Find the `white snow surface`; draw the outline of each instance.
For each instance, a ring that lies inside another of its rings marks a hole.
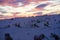
[[[60,20],[59,16],[60,18],[60,15],[51,15],[49,16],[40,16],[27,18],[16,18],[3,20],[0,20],[0,40],[5,40],[5,33],[9,33],[10,35],[13,39],[14,40],[34,40],[34,35],[38,35],[39,36],[40,34],[44,34],[47,38],[48,37],[49,40],[55,40],[55,39],[50,37],[51,33],[57,34],[60,38],[60,31],[59,33],[60,29],[60,24],[57,22]],[[44,22],[45,24],[48,20],[49,24],[49,26],[44,26]],[[19,23],[21,27],[18,27],[13,24],[17,24],[15,23]],[[31,24],[35,24],[34,23],[40,27],[31,26],[33,25]],[[37,20],[41,21],[38,23]],[[46,40],[48,39],[44,39],[42,40]],[[7,26],[10,25],[10,27]],[[55,21],[55,19],[56,19],[56,20]]]

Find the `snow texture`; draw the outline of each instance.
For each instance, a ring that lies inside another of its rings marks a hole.
[[[2,20],[0,20],[0,40],[5,40],[6,39],[6,35],[4,34],[9,34],[11,36],[7,36],[13,39],[11,40],[60,40],[60,31],[59,33],[60,29],[60,17],[59,19],[60,15],[45,15],[43,16],[39,16],[26,18],[14,18]],[[53,36],[54,35],[56,36]]]

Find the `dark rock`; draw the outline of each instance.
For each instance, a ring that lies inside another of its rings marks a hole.
[[[5,33],[5,40],[13,40],[9,33]]]
[[[55,40],[60,40],[59,36],[55,34],[51,33],[51,37],[55,38]]]
[[[45,36],[46,35],[42,34],[39,36],[39,40],[41,40],[45,38]]]
[[[35,34],[34,39],[35,40],[39,40],[39,39]]]
[[[17,27],[21,27],[20,23],[16,23],[15,26]]]
[[[44,23],[44,26],[49,27],[49,22],[48,21]]]

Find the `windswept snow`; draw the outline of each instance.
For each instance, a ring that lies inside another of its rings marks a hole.
[[[15,40],[34,40],[34,38],[35,34],[38,38],[40,36],[38,35],[44,34],[47,38],[42,39],[44,40],[47,40],[48,37],[49,40],[55,40],[54,37],[51,37],[51,33],[55,34],[56,35],[60,38],[60,31],[59,33],[60,29],[60,17],[59,19],[60,15],[53,15],[47,16],[49,15],[45,15],[43,16],[32,17],[26,18],[15,18],[3,20],[0,20],[0,40],[5,40],[5,34],[8,33],[9,33],[12,39]],[[59,38],[59,40],[60,40],[60,39]]]

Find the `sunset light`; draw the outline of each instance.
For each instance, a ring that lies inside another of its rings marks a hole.
[[[0,0],[0,40],[60,40],[60,0]]]
[[[9,19],[9,18],[15,18],[15,17],[31,17],[34,16],[35,17],[36,16],[46,15],[47,14],[47,15],[50,15],[50,14],[53,15],[51,14],[53,12],[54,14],[60,14],[60,3],[58,1],[48,1],[48,0],[39,1],[39,0],[36,1],[35,0],[32,1],[32,0],[28,0],[28,2],[26,4],[22,2],[16,2],[16,3],[13,3],[13,2],[15,2],[16,0],[13,0],[13,1],[8,0],[8,2],[5,1],[0,1],[0,2],[2,2],[2,3],[0,3],[0,19],[7,19],[8,18]],[[42,12],[39,15],[38,12]],[[46,5],[46,6],[43,6]],[[3,2],[5,2],[3,3]],[[10,2],[12,2],[10,3]],[[30,2],[28,3],[28,2]],[[6,3],[4,4],[4,3]],[[40,6],[38,7],[38,6]],[[11,3],[12,3],[12,4]]]

